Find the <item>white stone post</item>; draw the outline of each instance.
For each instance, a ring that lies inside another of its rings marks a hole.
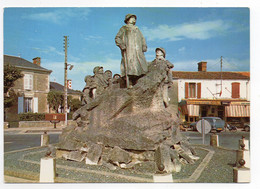
[[[41,146],[48,146],[49,144],[49,136],[45,131],[45,133],[41,135]]]
[[[56,173],[56,160],[54,158],[50,157],[43,157],[45,158],[41,158],[40,169],[40,182],[54,183],[53,182],[55,181]]]
[[[245,150],[249,150],[249,140],[243,139],[239,139],[239,149],[242,149],[241,144],[244,143],[245,147],[244,148]]]
[[[219,139],[217,134],[214,134],[210,136],[210,145],[213,146],[218,147],[219,145]]]

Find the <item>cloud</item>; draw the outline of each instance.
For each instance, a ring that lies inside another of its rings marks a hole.
[[[94,36],[90,35],[84,38],[86,40],[101,40],[103,38],[100,36]]]
[[[230,27],[229,25],[225,23],[221,20],[215,20],[213,21],[209,21],[190,23],[186,23],[174,26],[166,25],[159,25],[158,27],[154,28],[143,27],[142,29],[144,36],[146,36],[148,40],[152,41],[157,40],[166,40],[175,41],[187,39],[192,39],[203,40],[211,38],[225,33]]]
[[[50,53],[58,55],[64,55],[64,52],[58,51],[55,47],[51,46],[46,47],[48,48],[43,48],[33,47],[31,48],[39,52],[45,53],[46,54],[50,54]]]
[[[24,14],[22,18],[27,19],[41,21],[46,21],[51,22],[57,24],[61,24],[67,21],[69,19],[78,16],[82,19],[86,19],[90,12],[90,9],[86,8],[82,9],[83,8],[61,8],[57,9],[53,9],[53,11],[44,11],[44,8],[41,12],[41,9],[35,9],[39,11],[36,13],[34,13],[25,15]]]

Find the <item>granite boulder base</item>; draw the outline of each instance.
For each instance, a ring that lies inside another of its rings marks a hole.
[[[161,153],[169,149],[173,150],[176,143],[181,148],[182,144],[186,144],[182,153],[188,156],[194,155],[194,150],[188,145],[186,140],[181,134],[179,130],[179,118],[168,112],[163,100],[163,89],[167,76],[166,69],[166,65],[163,64],[159,65],[150,65],[148,73],[139,79],[136,85],[131,88],[117,88],[109,87],[99,96],[76,111],[73,116],[74,120],[77,120],[79,126],[70,126],[64,129],[61,135],[58,148],[64,151],[80,151],[82,155],[89,152],[93,145],[99,145],[102,153],[95,153],[98,157],[93,158],[96,162],[98,158],[100,163],[107,162],[123,167],[133,167],[131,166],[120,166],[120,163],[124,163],[124,165],[133,165],[142,161],[154,160],[154,156],[164,164],[162,171],[170,172],[175,170],[169,165],[185,157],[185,155],[179,156],[178,152],[174,157],[167,153],[167,158],[161,157],[166,153]],[[122,162],[114,160],[116,156],[122,156],[126,161]],[[147,159],[147,153],[150,156]]]

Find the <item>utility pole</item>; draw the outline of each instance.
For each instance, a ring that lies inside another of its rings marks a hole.
[[[65,65],[64,80],[64,105],[65,121],[65,126],[67,126],[67,65],[68,67],[67,60],[67,49],[68,45],[66,44],[68,44],[67,39],[68,41],[68,36],[64,36],[64,43],[65,59]]]
[[[222,94],[222,84],[223,86],[222,79],[222,55],[221,57],[221,88],[220,97]]]

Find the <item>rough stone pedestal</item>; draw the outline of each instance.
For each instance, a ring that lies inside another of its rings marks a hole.
[[[48,157],[43,157],[45,158],[41,158],[40,171],[40,182],[45,182],[49,183],[54,182],[54,180],[56,176],[56,160],[54,158]]]
[[[250,151],[246,150],[237,150],[236,165],[238,167],[240,166],[239,162],[241,159],[245,160],[245,162],[244,167],[249,168],[250,168]]]
[[[166,182],[170,183],[168,182],[173,182],[172,174],[170,173],[168,174],[157,174],[153,176],[153,181],[157,183],[168,183]]]
[[[218,135],[214,134],[210,136],[210,145],[213,146],[218,147],[219,145],[219,140]]]
[[[234,167],[233,170],[233,182],[238,183],[246,183],[250,182],[250,169],[248,168],[242,168]]]
[[[41,146],[48,146],[49,144],[49,135],[47,134],[42,134],[41,137]]]

